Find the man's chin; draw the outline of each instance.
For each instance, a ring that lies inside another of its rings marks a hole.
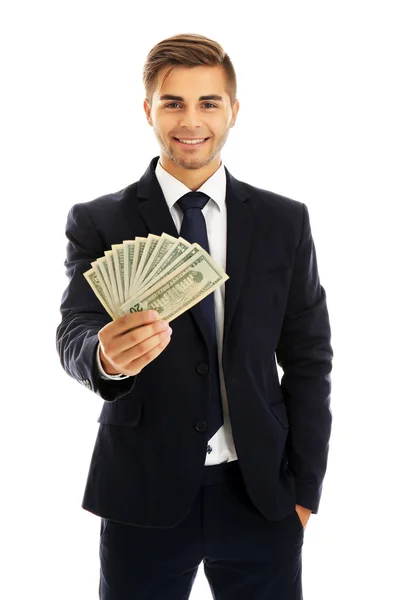
[[[200,168],[208,164],[212,159],[211,155],[201,159],[192,157],[192,158],[187,157],[183,157],[173,152],[170,152],[170,157],[177,166],[187,169],[191,170],[195,170]]]

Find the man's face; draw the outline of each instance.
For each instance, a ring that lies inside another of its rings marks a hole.
[[[239,107],[237,100],[231,108],[230,100],[225,90],[225,72],[221,66],[198,66],[191,68],[175,66],[160,89],[160,84],[168,67],[158,73],[158,86],[153,95],[151,110],[145,99],[144,106],[150,124],[153,128],[163,154],[176,165],[188,169],[199,169],[215,159],[218,167],[220,160],[219,154],[227,139],[230,127],[234,125]],[[205,140],[203,143],[185,144],[182,140]]]

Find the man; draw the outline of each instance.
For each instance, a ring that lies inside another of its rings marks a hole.
[[[187,599],[201,561],[214,598],[221,600],[297,600],[302,598],[301,558],[304,530],[311,513],[317,513],[326,469],[331,426],[330,377],[333,357],[325,290],[320,284],[307,206],[301,203],[236,180],[222,164],[220,153],[238,116],[235,73],[229,58],[217,43],[202,36],[178,35],[161,42],[148,54],[144,72],[146,117],[159,142],[160,156],[155,157],[139,181],[118,192],[70,208],[66,231],[68,241],[66,265],[69,282],[61,303],[62,320],[57,330],[57,348],[65,371],[104,399],[82,507],[101,517],[100,558],[100,596],[103,600],[142,599]],[[194,242],[200,236],[214,260],[227,272],[229,279],[206,298],[174,320],[170,327],[153,310],[134,313],[111,321],[82,275],[114,243],[162,232]],[[276,360],[285,373],[279,383]]]

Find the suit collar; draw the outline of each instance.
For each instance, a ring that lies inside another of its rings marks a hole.
[[[226,179],[227,235],[227,249],[226,272],[229,277],[225,284],[225,302],[223,352],[222,356],[225,378],[227,375],[226,352],[226,345],[231,325],[242,287],[255,224],[255,206],[251,204],[249,194],[244,184],[232,176],[226,167],[224,167]],[[155,171],[159,156],[152,159],[146,171],[139,181],[137,191],[139,210],[150,232],[156,235],[160,235],[164,232],[178,238],[179,234],[176,228]],[[194,319],[207,344],[207,336],[202,332],[206,331],[206,324],[197,304],[189,312]]]
[[[158,159],[155,169],[155,174],[159,183],[168,206],[170,210],[177,201],[184,195],[192,191],[191,189],[164,169]],[[214,172],[212,176],[199,187],[197,191],[205,193],[221,210],[225,203],[226,193],[226,173],[222,162],[220,167]]]

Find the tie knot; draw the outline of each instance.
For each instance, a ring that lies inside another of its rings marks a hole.
[[[188,209],[192,208],[196,208],[203,209],[209,200],[209,196],[208,196],[202,192],[194,191],[196,192],[190,192],[181,197],[177,202],[183,212],[184,212]]]

